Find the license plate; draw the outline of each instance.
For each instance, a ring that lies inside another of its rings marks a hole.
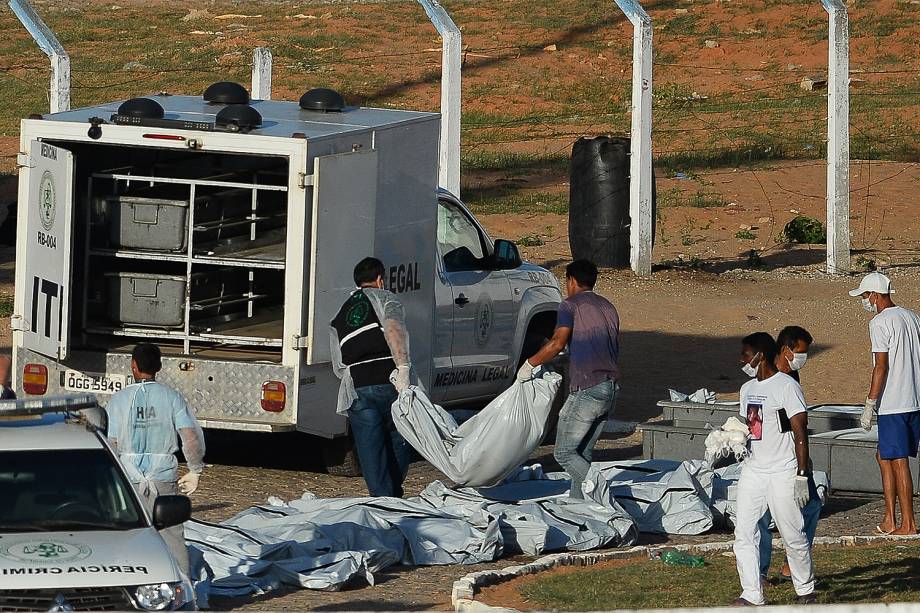
[[[123,389],[127,383],[127,378],[125,375],[102,373],[87,373],[71,370],[67,370],[64,374],[64,382],[63,386],[66,391],[99,393],[104,394],[113,394]]]

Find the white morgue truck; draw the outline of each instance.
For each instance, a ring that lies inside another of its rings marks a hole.
[[[521,360],[551,334],[562,293],[552,273],[522,261],[513,242],[491,239],[459,199],[437,187],[439,114],[346,106],[340,95],[330,89],[311,89],[298,102],[251,99],[243,86],[222,81],[209,87],[203,97],[160,94],[25,119],[21,122],[15,304],[12,320],[15,389],[23,397],[76,392],[95,392],[101,402],[130,382],[130,350],[139,341],[158,343],[164,356],[160,380],[183,393],[205,428],[274,432],[294,430],[340,441],[347,433],[346,420],[335,413],[338,382],[330,366],[328,323],[353,287],[352,269],[360,258],[374,254],[388,267],[384,282],[406,305],[413,364],[435,401],[448,406],[486,401],[509,385]],[[331,444],[326,463],[334,470],[347,446]]]

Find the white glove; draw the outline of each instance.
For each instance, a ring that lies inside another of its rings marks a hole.
[[[871,430],[871,424],[873,415],[877,409],[877,400],[866,398],[865,405],[860,420],[860,424],[863,429],[867,431]]]
[[[179,492],[184,495],[188,496],[194,493],[198,489],[200,477],[200,473],[195,473],[189,472],[179,479],[177,483]]]
[[[533,372],[535,367],[530,364],[529,361],[525,360],[526,361],[522,364],[517,373],[517,381],[524,382],[533,379]]]
[[[401,365],[397,367],[397,372],[394,381],[394,386],[399,394],[410,386],[410,369],[409,365]]]
[[[796,476],[794,482],[793,498],[800,509],[807,505],[810,499],[810,496],[808,484],[808,478],[805,476]]]

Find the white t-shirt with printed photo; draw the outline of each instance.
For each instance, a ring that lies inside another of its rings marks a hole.
[[[782,432],[780,424],[780,410],[785,409],[786,416],[790,418],[806,410],[806,404],[801,386],[790,375],[780,372],[762,381],[752,379],[743,385],[740,392],[740,415],[747,419],[750,435],[748,445],[751,456],[745,460],[744,466],[761,472],[776,473],[794,471],[798,468],[792,431]]]
[[[889,369],[886,381],[878,401],[878,412],[883,415],[912,412],[920,410],[920,316],[913,311],[899,306],[885,308],[869,322],[869,331],[873,353],[888,353],[888,361]]]

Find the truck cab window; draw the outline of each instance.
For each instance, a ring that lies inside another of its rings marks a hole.
[[[487,255],[481,235],[477,227],[461,209],[449,201],[439,200],[438,219],[438,246],[447,272],[478,270],[485,269],[484,262]]]

